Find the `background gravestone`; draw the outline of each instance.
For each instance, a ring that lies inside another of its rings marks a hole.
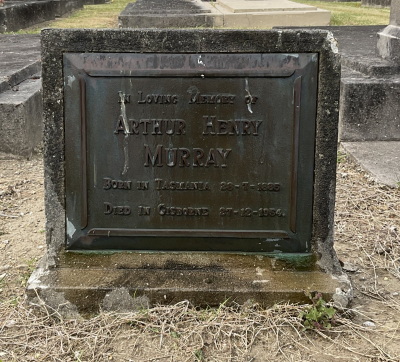
[[[254,0],[238,1],[220,0],[213,2],[206,2],[198,0],[139,0],[133,3],[129,3],[119,16],[119,27],[124,28],[180,28],[203,27],[242,28],[266,28],[278,25],[287,26],[311,26],[328,25],[330,21],[330,12],[310,5],[301,4],[286,0],[272,0],[264,1]]]
[[[56,309],[63,299],[69,312],[94,312],[102,305],[116,306],[113,296],[124,295],[123,310],[136,304],[127,300],[127,294],[139,296],[147,303],[172,303],[186,298],[196,305],[215,305],[228,300],[243,303],[249,299],[266,305],[282,300],[307,301],[302,289],[318,291],[340,303],[347,304],[352,292],[347,277],[342,272],[333,247],[333,229],[340,66],[334,41],[330,32],[320,31],[110,30],[69,30],[50,29],[42,31],[45,129],[45,157],[47,254],[31,277],[27,288],[28,298],[35,299],[37,294]]]
[[[58,17],[62,16],[73,11],[83,8],[83,5],[103,4],[107,2],[107,0],[23,0],[5,0],[3,6],[0,7],[0,33],[9,32],[13,32],[33,26],[40,23],[53,20]]]

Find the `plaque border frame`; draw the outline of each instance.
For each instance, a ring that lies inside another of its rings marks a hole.
[[[46,235],[49,257],[54,256],[65,248],[65,237],[67,230],[65,208],[64,126],[63,81],[63,54],[69,52],[145,52],[176,53],[177,49],[183,53],[308,53],[318,53],[318,78],[317,105],[313,199],[313,217],[311,251],[316,255],[318,260],[325,259],[329,269],[339,269],[333,247],[333,219],[335,194],[337,135],[339,109],[338,105],[340,86],[340,59],[331,32],[323,30],[222,30],[206,29],[182,30],[122,29],[118,30],[44,29],[42,33],[42,67],[45,128],[44,133],[45,182],[46,216],[47,220]]]

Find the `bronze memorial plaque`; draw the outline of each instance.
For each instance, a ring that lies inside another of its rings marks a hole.
[[[313,53],[287,54],[211,54],[65,53],[64,58],[65,163],[67,226],[67,249],[167,250],[267,252],[310,252],[313,218],[314,160],[318,70],[318,55]]]

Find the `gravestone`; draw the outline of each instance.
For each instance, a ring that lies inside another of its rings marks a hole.
[[[6,0],[0,8],[0,33],[9,32],[15,32],[21,29],[29,27],[42,22],[54,20],[57,8],[56,3],[52,1],[12,1]]]
[[[243,303],[249,299],[266,305],[284,300],[307,301],[303,291],[318,291],[342,304],[347,304],[352,292],[348,279],[343,273],[333,248],[333,225],[340,70],[337,52],[331,33],[323,31],[109,30],[72,30],[44,29],[42,33],[42,53],[45,127],[46,236],[49,250],[29,280],[27,290],[29,301],[39,297],[55,309],[61,304],[65,315],[97,311],[100,306],[118,309],[118,296],[124,295],[121,311],[139,304],[128,297],[141,298],[144,304],[172,303],[186,298],[196,305],[215,305],[225,301]]]
[[[198,0],[138,0],[133,3],[129,3],[119,16],[119,27],[124,28],[181,28],[204,27],[239,28],[266,28],[278,25],[287,26],[291,25],[302,26],[315,26],[328,25],[330,21],[330,12],[310,5],[301,4],[286,0],[221,0],[209,2]]]

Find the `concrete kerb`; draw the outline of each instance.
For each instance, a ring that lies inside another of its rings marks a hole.
[[[42,104],[40,70],[41,70],[40,53],[40,35],[0,35],[0,48],[1,52],[0,63],[0,151],[28,157],[31,155],[34,149],[42,140],[43,123],[42,112]]]

